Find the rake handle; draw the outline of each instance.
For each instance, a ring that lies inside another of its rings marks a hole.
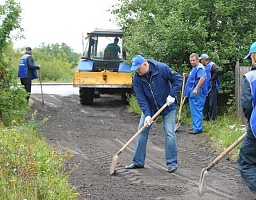
[[[121,154],[124,149],[140,134],[148,125],[147,124],[143,124],[145,125],[141,128],[139,130],[125,145],[121,148],[117,154],[117,155]],[[152,117],[150,120],[151,123],[153,123],[154,119],[167,107],[167,103],[165,103]]]
[[[208,171],[215,165],[224,157],[233,149],[245,138],[246,133],[245,133],[241,136],[232,144],[224,151],[214,160],[207,166],[206,170]]]
[[[187,97],[183,97],[183,101],[182,99],[178,113],[178,121],[180,121],[181,117],[182,108],[185,102],[186,98]]]
[[[183,105],[185,101],[186,97],[183,97],[184,90],[185,84],[185,80],[186,78],[183,74],[183,78],[182,89],[181,94],[180,107],[178,113],[178,121],[179,121],[181,117],[181,113]]]
[[[44,103],[44,99],[43,95],[42,82],[41,73],[41,69],[39,69],[39,78],[41,90],[42,102],[43,105]]]
[[[185,79],[186,79],[184,75],[183,76],[183,81],[182,86],[181,99],[182,102],[182,99],[184,91],[185,83]]]

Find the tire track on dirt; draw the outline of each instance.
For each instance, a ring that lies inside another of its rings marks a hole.
[[[181,188],[186,184],[190,184],[193,185],[194,189],[194,192],[196,192],[198,188],[198,179],[194,179],[196,178],[193,176],[188,177],[187,174],[188,173],[183,173],[183,170],[178,168],[178,170],[174,173],[171,174],[173,179],[175,177],[177,184],[176,182],[177,186],[179,181],[180,182]],[[166,168],[167,167],[163,164],[161,164],[162,162],[155,158],[150,155],[147,155],[147,168],[160,171],[163,172]],[[207,190],[210,191],[220,198],[226,197],[224,198],[228,199],[234,199],[234,197],[230,194],[223,191],[218,188],[210,186],[207,186]],[[124,141],[123,141],[116,139],[117,142],[121,144],[122,147],[125,144]],[[132,152],[132,154],[134,150],[133,149],[128,147],[128,150]],[[159,155],[164,151],[161,151],[156,154],[160,154]],[[154,144],[149,144],[149,146],[153,145]],[[156,147],[152,147],[152,148],[157,149]],[[166,184],[168,185],[169,183],[167,182]],[[131,169],[129,172],[132,171]],[[161,175],[163,175],[162,172]]]
[[[150,135],[148,147],[148,152],[145,169],[128,170],[124,169],[125,164],[130,164],[134,149],[134,142],[121,154],[116,168],[117,174],[110,176],[109,171],[113,155],[136,133],[139,116],[129,113],[126,109],[126,105],[122,104],[118,100],[108,101],[103,97],[99,99],[95,105],[91,106],[83,106],[79,104],[79,99],[77,95],[61,97],[57,95],[53,98],[45,94],[45,99],[58,107],[52,107],[48,104],[42,107],[40,100],[40,95],[35,102],[35,106],[39,111],[40,119],[45,115],[51,115],[51,117],[41,130],[49,142],[64,150],[68,146],[74,156],[67,161],[67,166],[71,173],[71,178],[70,183],[75,186],[80,194],[79,200],[89,199],[98,200],[96,199],[105,200],[113,199],[122,200],[132,199],[153,200],[170,200],[205,200],[250,199],[249,194],[245,192],[246,187],[240,184],[240,177],[236,176],[237,174],[232,165],[227,162],[220,163],[210,171],[210,175],[207,179],[207,191],[204,197],[198,196],[198,181],[200,173],[203,167],[206,167],[215,155],[207,148],[207,144],[201,145],[207,142],[201,137],[196,137],[186,134],[183,125],[181,128],[181,132],[177,134],[179,157],[179,166],[177,171],[173,175],[165,172],[163,145],[162,124],[154,124]],[[219,188],[223,188],[224,195],[219,195]],[[217,191],[213,190],[217,187]]]

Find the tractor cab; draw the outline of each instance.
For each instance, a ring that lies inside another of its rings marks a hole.
[[[131,66],[124,62],[126,58],[126,54],[123,48],[123,34],[122,30],[113,29],[109,30],[96,29],[90,33],[87,33],[87,36],[83,40],[83,51],[82,56],[79,63],[78,71],[74,73],[74,79],[73,83],[74,87],[79,87],[79,93],[81,105],[82,104],[88,105],[93,103],[94,98],[100,97],[100,94],[121,94],[121,99],[126,100],[127,93],[131,93],[132,89],[132,85]]]
[[[114,71],[118,71],[120,62],[126,59],[126,55],[122,45],[123,43],[123,32],[120,30],[104,30],[96,29],[96,30],[92,32],[87,34],[83,43],[83,54],[82,59],[89,60],[93,60],[93,66],[92,71],[100,71],[105,70]]]

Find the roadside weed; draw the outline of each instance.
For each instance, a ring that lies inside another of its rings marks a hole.
[[[218,117],[215,121],[203,122],[204,130],[205,134],[210,137],[211,140],[214,141],[215,146],[219,151],[223,151],[233,143],[242,135],[246,132],[246,126],[242,124],[241,119],[238,118],[233,115],[224,115],[226,114],[219,116]],[[231,158],[235,160],[237,158],[241,144],[240,144],[230,152]]]
[[[66,199],[76,199],[78,195],[74,192],[74,188],[70,188],[68,183],[69,181],[69,174],[66,172],[63,164],[66,159],[72,157],[67,148],[67,153],[63,154],[59,151],[55,150],[46,143],[43,139],[39,138],[35,130],[31,127],[21,128],[0,128],[0,199],[6,200],[9,199],[49,199],[53,200]]]
[[[137,102],[136,96],[133,94],[131,96],[130,94],[128,98],[127,96],[127,99],[129,103],[128,107],[128,111],[131,112],[135,113],[139,115],[141,114],[141,110]]]

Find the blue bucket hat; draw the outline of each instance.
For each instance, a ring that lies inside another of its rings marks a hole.
[[[245,59],[251,59],[250,56],[252,53],[256,52],[256,42],[254,42],[251,46],[249,52],[244,58]]]
[[[132,58],[131,62],[132,64],[131,71],[136,71],[145,60],[144,57],[143,57],[140,55],[136,55]]]

